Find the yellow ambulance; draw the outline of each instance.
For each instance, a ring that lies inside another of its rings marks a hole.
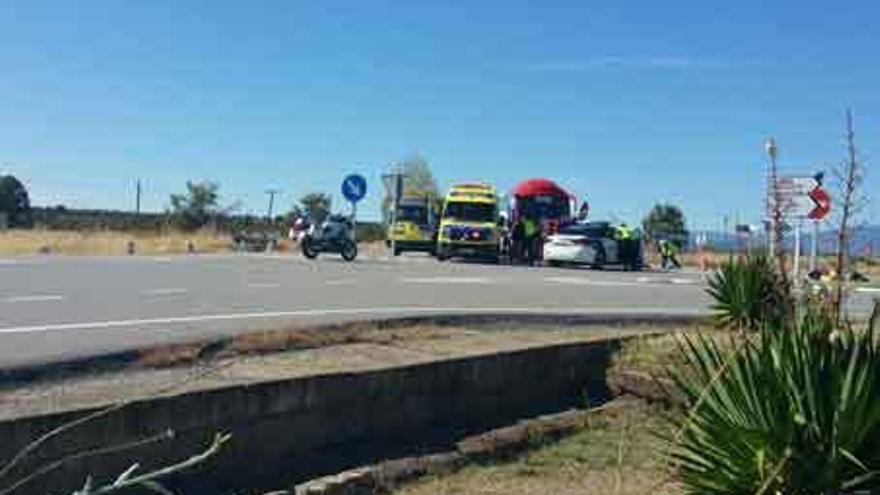
[[[442,261],[452,257],[461,257],[478,258],[493,262],[498,262],[501,233],[499,222],[499,200],[495,188],[485,183],[465,183],[455,185],[450,189],[444,200],[438,235],[436,257]]]

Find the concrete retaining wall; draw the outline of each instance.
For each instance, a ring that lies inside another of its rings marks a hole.
[[[136,440],[172,428],[176,433],[175,439],[129,452],[73,462],[38,485],[29,486],[16,493],[64,493],[82,484],[86,474],[113,476],[138,460],[146,470],[158,460],[175,460],[187,457],[209,442],[215,431],[229,431],[235,436],[227,448],[207,465],[172,480],[171,485],[191,494],[244,492],[291,487],[296,482],[387,459],[442,450],[462,436],[511,423],[517,419],[558,411],[575,405],[596,404],[609,398],[604,375],[616,341],[570,344],[358,373],[318,376],[217,389],[133,403],[98,420],[91,421],[46,444],[34,462],[56,458],[77,451]],[[0,422],[0,459],[8,459],[25,444],[54,427],[89,413],[83,411]]]

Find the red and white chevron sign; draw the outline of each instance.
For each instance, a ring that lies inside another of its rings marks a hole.
[[[808,193],[809,198],[814,202],[815,208],[810,211],[807,216],[809,219],[816,220],[822,220],[831,210],[831,206],[832,202],[830,194],[825,189],[820,186],[818,186]]]
[[[830,212],[832,201],[830,195],[820,184],[816,177],[798,176],[784,176],[778,178],[774,194],[772,187],[768,193],[767,203],[769,215],[773,213],[777,197],[780,202],[780,208],[785,218],[806,218],[816,220],[821,220]]]

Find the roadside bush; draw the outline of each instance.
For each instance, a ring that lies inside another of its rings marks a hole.
[[[385,229],[382,223],[375,222],[357,222],[357,238],[359,242],[375,242],[385,240]]]
[[[875,308],[875,315],[866,331],[836,330],[828,313],[809,313],[798,325],[784,326],[777,320],[761,328],[758,335],[741,337],[733,351],[706,337],[684,338],[681,342],[685,364],[671,372],[676,388],[685,398],[691,410],[676,421],[679,433],[671,442],[671,454],[678,467],[682,483],[688,493],[737,494],[804,494],[877,493],[880,488],[880,348],[875,327],[879,309]]]
[[[714,300],[711,307],[715,313],[715,318],[719,326],[753,330],[757,330],[764,322],[777,321],[784,317],[787,291],[782,280],[767,257],[761,255],[726,260],[709,280],[707,290]]]

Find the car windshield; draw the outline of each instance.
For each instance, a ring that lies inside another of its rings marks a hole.
[[[563,197],[550,195],[539,195],[520,200],[520,209],[523,211],[533,211],[540,219],[557,219],[570,215],[568,199]]]
[[[427,224],[427,210],[424,206],[410,205],[403,205],[397,208],[397,221],[402,222],[411,222],[420,225]]]
[[[496,208],[494,204],[461,202],[448,202],[444,211],[444,218],[449,218],[463,221],[478,222],[495,222]]]

